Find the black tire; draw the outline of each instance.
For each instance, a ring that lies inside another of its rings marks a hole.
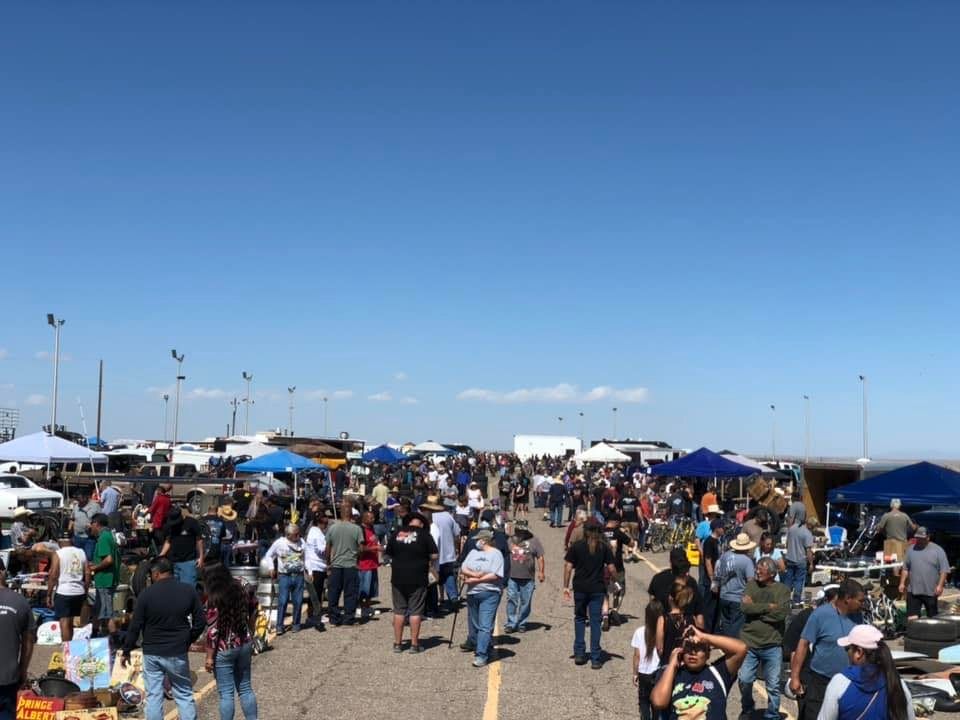
[[[954,641],[942,642],[915,639],[908,637],[904,639],[904,651],[910,652],[920,653],[936,660],[941,650],[956,644]]]
[[[943,642],[954,643],[957,639],[958,625],[952,621],[933,618],[911,619],[907,625],[906,634],[908,638],[922,641]]]
[[[134,597],[139,596],[139,594],[151,584],[150,573],[151,560],[144,560],[139,563],[130,580],[130,587]]]

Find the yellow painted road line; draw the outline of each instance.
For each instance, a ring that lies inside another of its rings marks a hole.
[[[501,668],[502,658],[488,665],[487,694],[482,718],[485,720],[497,720],[499,708],[499,693],[501,685]],[[496,619],[493,635],[498,635],[500,631],[499,619]]]

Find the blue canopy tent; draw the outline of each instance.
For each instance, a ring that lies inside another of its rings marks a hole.
[[[879,504],[887,503],[894,498],[900,499],[904,505],[953,505],[960,504],[960,473],[945,467],[927,462],[920,462],[867,478],[848,485],[828,490],[828,498],[831,503],[840,502]]]
[[[324,467],[301,455],[284,450],[278,451],[259,456],[236,466],[235,470],[239,472],[252,473],[264,473],[289,472],[293,474],[294,482],[293,521],[296,522],[296,502],[298,494],[298,473],[304,471],[325,469]]]
[[[380,463],[389,465],[399,463],[409,459],[406,455],[384,444],[376,447],[366,452],[362,456],[363,463]]]
[[[733,461],[706,448],[702,447],[696,451],[688,454],[677,460],[665,463],[656,464],[651,467],[651,473],[656,476],[665,477],[694,477],[727,478],[748,477],[758,474],[756,469]]]

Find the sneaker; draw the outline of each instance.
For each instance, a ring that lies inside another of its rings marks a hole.
[[[461,643],[459,647],[463,651],[468,652],[472,652],[476,650],[476,646],[468,641],[467,642]]]
[[[527,627],[525,626],[520,626],[515,630],[518,632],[523,633],[527,632]]]
[[[277,628],[276,632],[276,636],[279,637],[285,634],[288,631],[284,628]]]
[[[393,652],[396,653],[402,653],[404,648],[403,647],[402,643],[394,643],[393,646]]]
[[[575,664],[579,666],[585,665],[588,661],[587,657],[583,655],[577,655],[574,659]]]
[[[609,615],[603,615],[601,628],[603,632],[609,631],[610,625],[610,620]]]
[[[472,663],[472,667],[481,668],[487,665],[487,660],[479,657],[475,657]]]
[[[315,630],[318,632],[324,632],[326,629],[325,625],[321,623],[319,623],[315,625]]]
[[[507,634],[512,634],[518,631],[517,630],[517,629],[511,626],[505,626],[503,631]]]
[[[410,648],[410,652],[416,654],[420,654],[423,650],[423,648],[418,644],[411,644]]]
[[[597,670],[602,669],[603,665],[604,664],[600,661],[591,661],[591,669]]]

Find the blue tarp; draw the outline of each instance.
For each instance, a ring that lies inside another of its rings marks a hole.
[[[386,445],[380,445],[364,453],[361,460],[365,463],[372,463],[395,464],[404,461],[408,459],[406,455]]]
[[[275,452],[269,453],[237,465],[235,469],[240,472],[258,473],[273,472],[295,472],[324,469],[319,465],[308,458],[285,450],[280,450]]]
[[[830,502],[841,502],[885,504],[894,498],[900,499],[904,505],[925,505],[960,504],[960,473],[926,461],[906,466],[847,485],[829,490],[828,495]]]
[[[650,472],[656,476],[681,477],[749,477],[757,474],[756,469],[735,462],[704,447],[675,461],[653,465]]]

